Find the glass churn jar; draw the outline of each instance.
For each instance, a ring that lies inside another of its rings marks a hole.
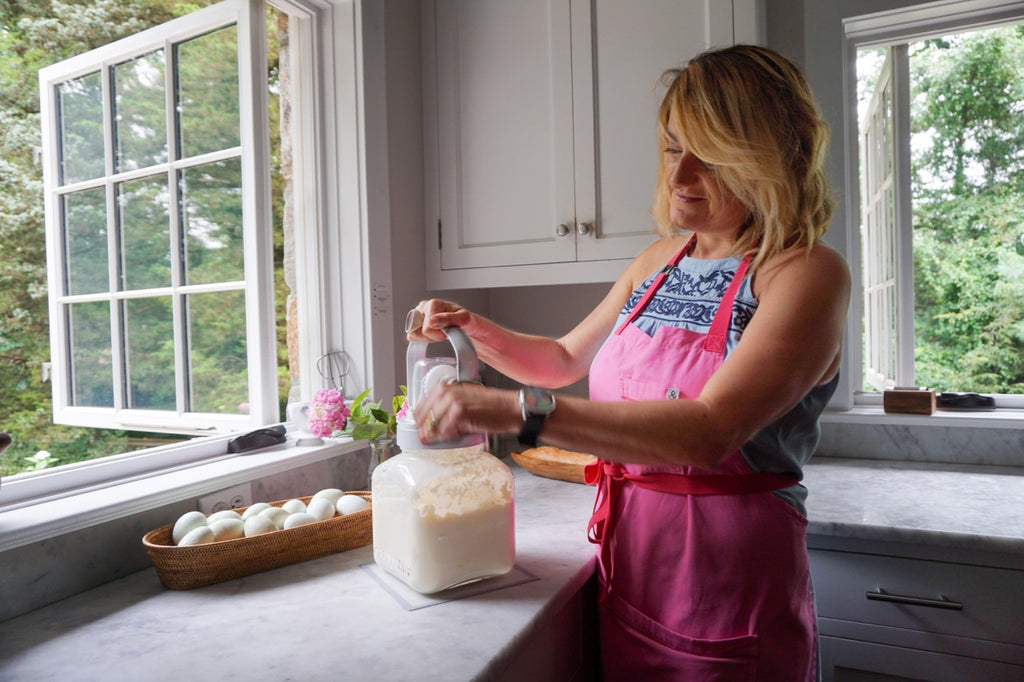
[[[446,328],[446,335],[457,357],[426,358],[426,342],[410,343],[407,354],[409,416],[398,422],[397,443],[402,452],[377,466],[372,473],[373,529],[374,562],[419,593],[430,594],[471,581],[506,574],[515,562],[514,485],[511,469],[484,449],[484,434],[468,434],[455,441],[421,444],[411,413],[418,400],[443,380],[477,381],[477,357],[471,342],[460,328]]]

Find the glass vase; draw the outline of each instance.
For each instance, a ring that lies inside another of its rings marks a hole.
[[[394,437],[387,438],[383,437],[369,440],[371,454],[368,469],[368,484],[375,468],[393,455],[393,448],[395,441]]]

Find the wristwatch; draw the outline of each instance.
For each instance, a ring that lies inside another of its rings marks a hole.
[[[520,442],[531,447],[536,447],[538,437],[548,417],[554,410],[556,406],[555,394],[548,390],[530,386],[524,386],[519,393],[519,401],[523,418],[523,425],[517,438]]]

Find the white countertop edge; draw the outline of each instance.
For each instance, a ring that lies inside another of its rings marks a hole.
[[[548,620],[560,611],[583,587],[596,571],[596,554],[582,563],[576,571],[533,617],[525,627],[516,633],[474,679],[491,679],[497,676],[507,667],[511,665],[512,657],[522,654],[522,646],[537,632],[544,628]]]
[[[814,535],[889,543],[901,543],[928,546],[949,550],[978,551],[1012,554],[1024,554],[1024,539],[1016,537],[976,534],[907,527],[873,525],[864,523],[824,521],[809,521],[807,528],[808,537]]]

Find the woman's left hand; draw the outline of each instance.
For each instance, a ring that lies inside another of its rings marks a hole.
[[[420,401],[414,411],[414,419],[419,428],[419,438],[424,443],[442,440],[451,440],[470,433],[516,433],[520,429],[522,420],[517,393],[513,391],[486,388],[479,384],[467,382],[455,382],[439,385]]]

